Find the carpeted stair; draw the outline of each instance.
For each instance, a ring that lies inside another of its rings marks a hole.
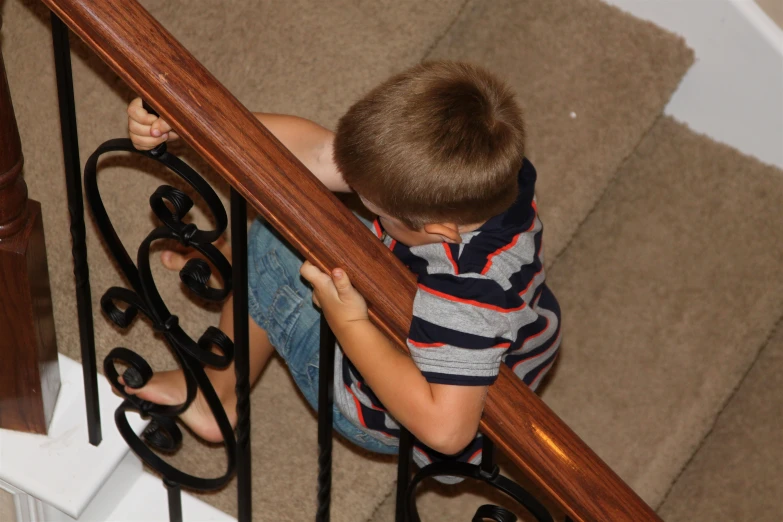
[[[539,171],[539,198],[544,222],[549,280],[563,307],[565,336],[561,358],[542,398],[650,504],[672,520],[768,520],[781,494],[780,473],[773,465],[782,404],[774,394],[781,337],[769,338],[783,311],[779,263],[782,253],[783,173],[702,136],[660,113],[694,57],[679,38],[595,0],[463,0],[354,2],[349,0],[288,2],[147,0],[142,3],[251,110],[299,114],[331,127],[353,100],[391,73],[427,58],[467,59],[483,64],[510,80],[526,109],[530,157]],[[36,0],[2,0],[3,50],[25,155],[25,174],[31,196],[42,203],[60,352],[79,359],[70,250],[48,13]],[[316,422],[279,361],[274,360],[253,391],[253,491],[256,520],[310,520],[315,512]],[[392,521],[395,459],[367,456],[336,439],[332,518],[337,521]],[[124,107],[134,94],[75,38],[73,62],[82,163],[102,140],[126,135]],[[146,199],[167,175],[132,156],[106,159],[100,183],[116,228],[131,252],[154,226]],[[88,243],[99,361],[113,346],[127,346],[143,354],[159,370],[176,366],[164,345],[141,320],[126,334],[107,325],[96,304],[106,287],[123,284],[88,221]],[[463,520],[483,501],[486,491],[466,483],[456,488],[425,487],[419,501],[424,520]],[[165,300],[194,337],[217,320],[217,311],[183,294],[176,274],[156,270]],[[187,470],[207,476],[221,472],[224,451],[190,438],[174,460]],[[228,513],[235,512],[235,486],[201,497]],[[178,149],[227,195],[226,186],[184,145]]]

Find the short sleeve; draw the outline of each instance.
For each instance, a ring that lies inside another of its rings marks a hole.
[[[432,383],[458,385],[488,385],[493,383],[497,377],[503,356],[516,340],[519,328],[535,320],[536,315],[518,295],[504,291],[499,283],[479,274],[428,274],[420,277],[413,307],[413,317],[407,343],[415,363],[427,380]]]

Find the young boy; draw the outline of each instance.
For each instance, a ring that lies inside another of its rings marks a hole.
[[[274,349],[279,352],[312,408],[317,408],[319,315],[312,303],[322,309],[339,342],[335,360],[334,428],[351,441],[371,451],[396,454],[401,423],[417,438],[414,457],[419,466],[448,455],[461,461],[480,462],[480,441],[476,434],[488,386],[495,381],[502,362],[534,390],[555,360],[560,342],[560,309],[546,284],[541,251],[542,224],[538,217],[534,191],[536,171],[524,157],[524,133],[521,112],[509,88],[485,70],[469,64],[441,61],[420,64],[385,81],[348,110],[333,133],[312,122],[292,116],[256,114],[257,118],[332,191],[355,191],[369,210],[378,216],[370,228],[419,278],[408,342],[412,358],[402,353],[368,320],[366,303],[339,267],[327,275],[303,260],[260,221],[254,222],[249,235],[249,295],[251,380],[256,380]],[[147,113],[137,98],[128,107],[130,136],[136,148],[147,149],[177,137],[165,121]],[[184,379],[180,371],[157,373],[144,388],[126,390],[158,404],[179,404],[185,400]],[[197,434],[212,442],[222,438],[200,394],[182,418]],[[232,422],[235,422],[234,368],[207,370]],[[231,301],[224,306],[219,327],[230,336],[234,332]],[[168,251],[161,258],[168,268],[181,269],[187,258]]]

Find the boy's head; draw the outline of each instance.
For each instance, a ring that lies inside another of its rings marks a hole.
[[[334,159],[347,183],[371,206],[412,229],[419,230],[429,223],[452,223],[460,226],[479,224],[509,208],[517,196],[517,175],[524,157],[524,132],[521,112],[510,89],[486,70],[467,63],[439,61],[420,64],[385,81],[352,106],[339,122],[334,145]]]

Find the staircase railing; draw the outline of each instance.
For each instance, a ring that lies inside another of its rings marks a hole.
[[[175,127],[182,138],[232,186],[232,203],[246,200],[303,255],[321,269],[344,267],[359,291],[368,298],[371,320],[404,351],[416,286],[414,277],[301,163],[164,28],[136,0],[43,0],[46,5],[138,94]],[[553,412],[502,364],[500,376],[489,390],[480,429],[544,495],[574,521],[630,521],[659,520],[653,511]],[[75,123],[70,131],[64,122],[62,130],[75,133]],[[406,459],[401,452],[401,477]],[[484,467],[480,470],[488,477],[492,472]],[[250,516],[240,508],[240,519]]]

